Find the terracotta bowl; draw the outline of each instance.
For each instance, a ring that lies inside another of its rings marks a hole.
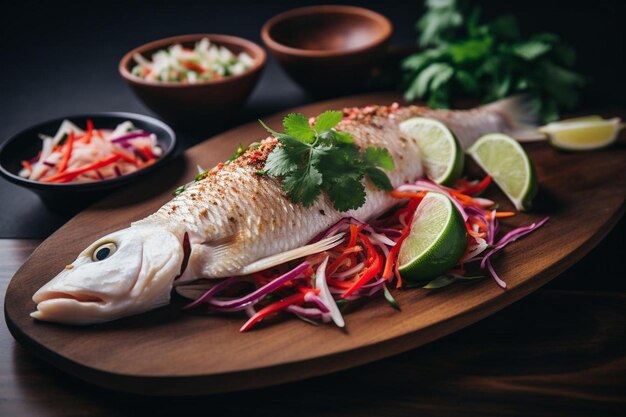
[[[220,122],[231,117],[246,101],[258,80],[266,61],[265,51],[258,45],[250,41],[233,36],[213,34],[194,34],[171,37],[151,42],[134,49],[126,54],[119,63],[120,74],[143,103],[153,111],[171,123],[181,127],[190,127],[202,124]],[[254,65],[245,73],[216,80],[205,81],[191,84],[186,83],[147,81],[130,73],[134,64],[133,55],[138,53],[149,59],[157,51],[175,44],[181,44],[186,47],[193,47],[195,43],[206,37],[214,44],[226,47],[235,54],[245,52],[255,60]]]
[[[372,70],[384,57],[388,41],[392,33],[392,26],[388,19],[373,11],[358,7],[334,6],[317,6],[298,8],[278,15],[266,22],[261,31],[263,41],[273,55],[292,78],[306,88],[313,92],[341,91],[350,90],[363,85],[364,81],[371,75]]]

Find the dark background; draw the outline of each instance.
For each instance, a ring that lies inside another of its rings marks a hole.
[[[128,90],[117,73],[118,60],[130,49],[151,40],[186,33],[225,33],[244,37],[260,43],[259,30],[265,21],[281,11],[314,3],[299,1],[262,3],[241,1],[211,2],[204,1],[137,2],[133,1],[79,2],[45,2],[21,1],[3,5],[0,15],[0,121],[0,142],[30,125],[49,119],[73,114],[101,111],[127,111],[151,114]],[[626,87],[623,81],[625,32],[623,17],[626,10],[626,2],[602,0],[575,3],[562,1],[523,0],[519,1],[479,1],[486,19],[510,12],[517,16],[523,33],[549,31],[557,34],[576,47],[579,56],[578,70],[590,77],[581,107],[588,110],[622,105]],[[57,229],[68,218],[48,211],[35,195],[0,179],[0,238],[21,237],[43,238]],[[247,106],[230,126],[311,101],[310,97],[287,78],[271,57],[266,69]],[[406,2],[394,1],[362,2],[345,1],[339,3],[361,5],[388,16],[394,25],[393,45],[412,45],[415,40],[414,22],[423,12],[422,1]],[[193,133],[177,132],[185,147],[228,127],[207,126],[205,131]],[[242,138],[243,143],[257,138]]]

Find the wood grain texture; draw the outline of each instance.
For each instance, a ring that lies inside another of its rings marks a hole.
[[[626,190],[626,151],[622,144],[608,150],[581,154],[559,152],[541,143],[528,148],[537,168],[541,188],[536,211],[531,215],[521,215],[506,223],[513,225],[525,224],[549,214],[553,219],[538,232],[517,243],[494,263],[510,287],[505,292],[489,281],[457,286],[438,292],[402,291],[395,294],[404,311],[396,313],[380,298],[372,300],[347,316],[348,332],[342,332],[330,326],[312,327],[298,321],[286,321],[246,334],[237,333],[242,317],[211,317],[191,315],[180,311],[178,302],[153,312],[103,325],[79,328],[33,322],[27,314],[34,309],[31,294],[95,238],[145,216],[169,199],[169,190],[182,179],[177,174],[185,167],[185,178],[192,178],[196,161],[209,166],[226,158],[238,143],[258,139],[262,132],[254,123],[231,131],[190,149],[184,159],[171,164],[159,179],[121,192],[79,215],[42,244],[14,277],[8,289],[5,304],[7,322],[14,336],[34,352],[67,372],[100,385],[130,392],[184,394],[230,391],[276,384],[334,372],[402,352],[441,337],[486,317],[533,291],[573,264],[598,243],[623,213]],[[354,97],[304,107],[298,110],[310,115],[325,109],[370,103],[390,103],[396,95],[380,94]],[[512,208],[499,193],[492,189],[490,193],[506,209]],[[278,116],[268,120],[277,126]]]
[[[0,331],[0,415],[15,417],[90,416],[161,416],[195,414],[207,414],[292,416],[295,409],[302,417],[359,415],[363,417],[412,415],[445,417],[458,416],[498,416],[623,416],[626,408],[626,310],[624,301],[626,268],[616,257],[623,248],[626,221],[622,220],[606,239],[577,265],[551,282],[548,290],[543,289],[495,315],[455,334],[412,351],[334,375],[259,390],[203,397],[163,398],[117,393],[99,388],[71,377],[27,353],[6,331]],[[0,241],[0,295],[4,295],[10,277],[37,245],[36,241]],[[599,266],[606,274],[589,279],[589,273]],[[597,292],[595,288],[612,288],[615,292]]]

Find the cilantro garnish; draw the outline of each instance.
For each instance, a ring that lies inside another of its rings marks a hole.
[[[338,211],[346,211],[359,208],[365,203],[366,195],[362,179],[368,178],[376,188],[387,191],[393,188],[384,170],[391,171],[394,167],[393,159],[385,148],[369,147],[362,151],[355,145],[351,134],[336,130],[335,126],[342,120],[343,114],[338,111],[326,111],[318,116],[313,126],[309,125],[309,121],[303,114],[290,114],[283,119],[284,132],[280,133],[271,129],[260,120],[261,124],[283,145],[275,147],[268,157],[264,169],[266,175],[282,178],[282,188],[293,202],[309,207],[315,203],[320,194],[325,193]]]

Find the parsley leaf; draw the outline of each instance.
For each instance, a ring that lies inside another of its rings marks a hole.
[[[336,209],[341,212],[360,208],[365,203],[366,197],[365,190],[361,181],[353,176],[342,176],[333,181],[326,191],[327,194]]]
[[[300,203],[306,207],[309,207],[313,205],[321,192],[320,187],[322,180],[322,175],[315,166],[308,164],[305,169],[293,171],[293,172],[283,177],[283,190],[289,195],[293,202]]]
[[[312,143],[314,139],[315,135],[315,131],[310,126],[308,120],[304,115],[292,113],[287,116],[283,119],[283,125],[285,129],[285,133],[288,135],[298,139],[303,142]]]
[[[283,119],[284,133],[276,132],[261,122],[268,132],[275,136],[280,142],[269,155],[263,170],[264,174],[282,178],[282,188],[293,202],[309,207],[315,203],[321,194],[325,193],[338,211],[346,211],[359,208],[365,203],[366,195],[363,179],[368,178],[375,187],[384,190],[390,190],[392,186],[384,170],[394,170],[394,161],[385,148],[369,147],[362,151],[356,146],[350,133],[336,130],[335,126],[343,119],[343,113],[336,111],[327,111],[318,116],[312,128],[306,117],[300,114],[291,114]]]
[[[380,148],[368,147],[365,151],[363,157],[363,161],[367,164],[371,166],[380,167],[386,170],[393,170],[394,166],[394,162],[393,159],[385,148]]]
[[[319,115],[316,119],[314,126],[315,131],[319,133],[321,132],[328,131],[337,125],[343,118],[343,113],[338,111],[326,111]]]
[[[302,158],[310,150],[311,146],[290,137],[285,137],[280,140],[285,146],[275,148],[268,156],[264,169],[270,176],[283,176],[297,170]]]
[[[513,15],[502,16],[487,22],[481,21],[479,6],[470,7],[470,2],[459,0],[426,0],[426,12],[419,20],[416,26],[420,34],[419,43],[423,49],[403,60],[401,67],[404,72],[405,98],[410,101],[418,99],[426,100],[431,107],[447,108],[456,97],[475,97],[487,102],[500,99],[513,94],[528,94],[532,99],[534,106],[546,123],[557,118],[560,110],[571,108],[578,102],[585,79],[573,70],[576,52],[556,35],[547,33],[535,34],[528,37],[523,36]]]
[[[378,168],[372,167],[367,167],[365,170],[366,173],[371,182],[378,188],[387,191],[391,191],[393,188],[391,183],[388,177],[383,171]]]

